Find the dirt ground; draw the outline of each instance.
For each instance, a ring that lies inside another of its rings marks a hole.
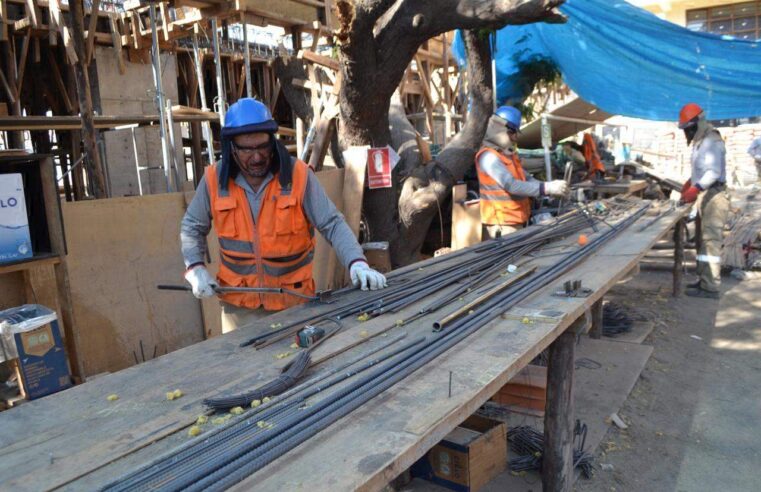
[[[644,271],[631,281],[616,286],[610,298],[633,307],[656,321],[655,328],[644,343],[654,346],[654,351],[631,394],[618,413],[630,426],[625,430],[611,427],[596,453],[598,468],[594,479],[577,481],[575,489],[581,491],[761,491],[761,342],[761,279],[739,282],[725,276],[721,301],[689,298],[674,299],[667,295],[671,274],[664,272]]]

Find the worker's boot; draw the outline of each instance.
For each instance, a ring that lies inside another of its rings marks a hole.
[[[685,287],[688,289],[695,289],[700,288],[700,279],[699,279],[694,282],[688,284],[687,283]]]
[[[688,296],[693,297],[713,299],[719,299],[720,297],[719,292],[708,291],[703,289],[698,286],[697,288],[690,288],[686,289],[685,294]]]

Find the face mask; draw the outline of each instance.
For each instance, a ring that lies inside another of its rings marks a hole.
[[[687,145],[691,144],[698,130],[698,125],[699,124],[695,123],[683,129],[686,138],[687,140]]]

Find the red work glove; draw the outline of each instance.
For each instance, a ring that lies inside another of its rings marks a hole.
[[[682,195],[692,186],[691,179],[688,179],[683,185],[681,192]]]
[[[682,193],[682,202],[687,203],[692,203],[696,201],[701,189],[695,186],[690,186],[687,190]]]

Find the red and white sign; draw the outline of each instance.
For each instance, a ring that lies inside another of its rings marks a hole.
[[[391,173],[400,158],[389,145],[382,148],[371,148],[367,150],[368,187],[371,189],[390,188],[392,185],[392,178]]]

